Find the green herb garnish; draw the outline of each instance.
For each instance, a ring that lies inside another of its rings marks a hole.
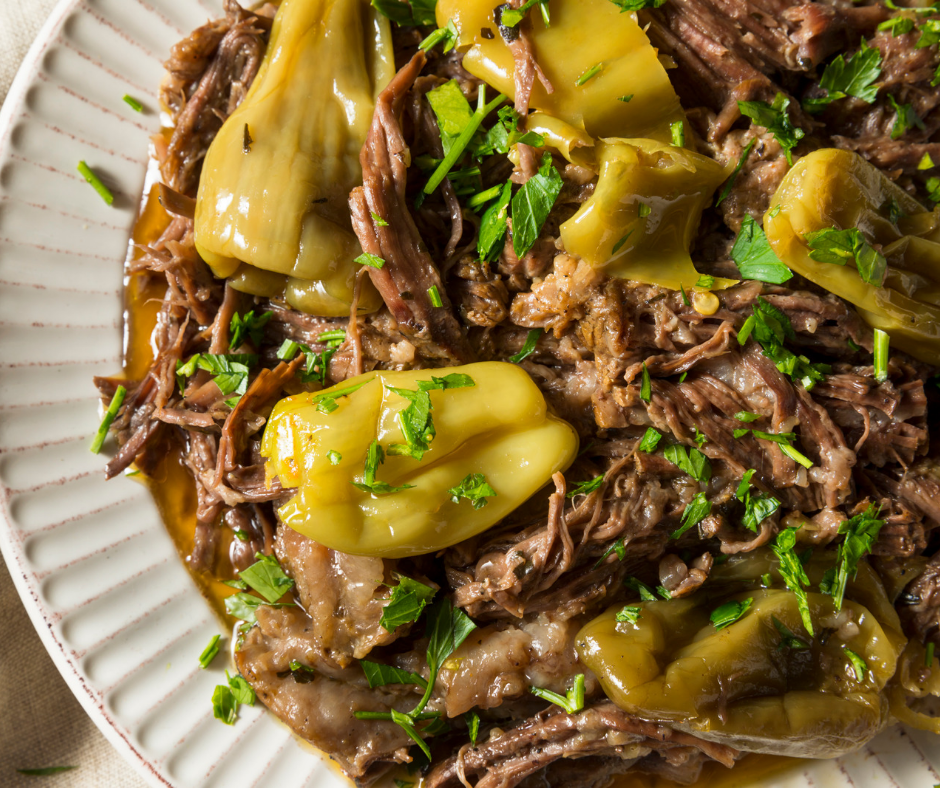
[[[710,616],[710,620],[716,630],[721,630],[729,626],[742,618],[751,606],[753,602],[753,598],[748,598],[742,601],[730,601],[723,604],[714,610]]]
[[[538,697],[561,707],[569,714],[573,714],[583,709],[584,703],[584,690],[585,678],[584,674],[577,674],[574,679],[574,683],[571,689],[567,690],[565,697],[551,691],[536,687],[530,687],[530,691]]]
[[[742,222],[741,228],[731,252],[731,257],[741,273],[742,278],[778,284],[782,284],[792,279],[793,273],[777,256],[770,245],[762,228],[755,222],[751,216],[746,214]]]
[[[119,385],[116,390],[99,426],[95,436],[91,444],[90,449],[94,455],[100,453],[111,426],[115,420],[127,394],[127,390],[123,385]]]

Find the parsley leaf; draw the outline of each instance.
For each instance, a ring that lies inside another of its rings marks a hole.
[[[642,370],[640,394],[640,398],[645,402],[649,403],[651,400],[651,380],[646,363],[644,362],[642,366]]]
[[[666,447],[664,454],[665,459],[674,464],[697,481],[706,483],[711,477],[711,467],[707,457],[696,448],[688,449],[680,444],[674,444]]]
[[[615,553],[620,561],[623,561],[626,556],[624,538],[622,537],[611,544],[594,565],[594,569],[598,568],[605,560],[609,556],[613,553]]]
[[[488,484],[484,475],[479,473],[471,473],[466,476],[460,484],[448,490],[453,503],[459,503],[460,499],[464,498],[470,501],[474,510],[479,510],[488,503],[488,499],[497,495],[496,491]]]
[[[800,650],[809,648],[809,644],[798,637],[785,625],[775,616],[771,615],[772,621],[782,639],[780,643],[777,647],[778,651],[787,648],[795,650]]]
[[[257,562],[238,573],[239,577],[268,602],[275,603],[294,586],[294,581],[285,574],[276,559],[272,556],[256,553]]]
[[[352,261],[360,265],[367,265],[381,270],[385,264],[385,260],[379,256],[369,253],[364,252]]]
[[[579,674],[574,677],[574,682],[572,688],[566,691],[566,695],[562,696],[551,691],[536,687],[530,687],[530,691],[538,697],[561,707],[569,714],[573,714],[583,709],[584,703],[584,692],[585,678],[584,674]]]
[[[710,620],[716,630],[721,630],[729,626],[742,618],[751,606],[753,602],[753,598],[748,598],[742,601],[730,601],[723,604],[714,610],[710,616]]]
[[[798,527],[790,527],[778,533],[776,539],[771,548],[779,560],[778,570],[789,590],[796,595],[798,606],[803,624],[810,636],[814,637],[814,631],[808,605],[808,599],[804,586],[809,586],[809,579],[802,564],[794,551]]]
[[[752,413],[753,412],[740,411],[735,414],[734,419],[747,423],[752,423],[760,418],[760,414]]]
[[[234,725],[237,717],[237,712],[238,704],[230,687],[223,685],[219,685],[215,687],[211,700],[213,708],[213,716],[228,725]]]
[[[886,258],[873,248],[858,229],[839,230],[830,228],[807,233],[804,237],[810,248],[810,257],[820,262],[838,265],[844,265],[850,260],[854,261],[859,274],[863,281],[879,287],[883,284],[887,270]]]
[[[715,203],[716,207],[720,205],[727,197],[730,193],[739,174],[743,168],[756,142],[756,138],[752,138],[744,148],[733,171],[727,180]]]
[[[897,140],[909,130],[915,127],[925,131],[925,125],[923,121],[917,114],[911,104],[898,104],[893,95],[887,94],[887,100],[897,115],[890,134],[892,140]]]
[[[838,533],[845,537],[838,549],[838,567],[828,571],[827,582],[820,589],[832,596],[836,609],[841,610],[848,579],[854,579],[857,574],[859,560],[870,552],[884,524],[883,520],[877,518],[879,510],[875,504],[871,504],[866,510],[840,524]]]
[[[856,681],[863,682],[868,672],[868,666],[866,661],[859,655],[846,647],[845,651],[846,655],[849,659]]]
[[[391,666],[384,665],[366,660],[359,660],[371,689],[392,684],[415,684],[423,689],[427,689],[427,683],[420,675]]]
[[[270,310],[260,315],[256,315],[253,309],[243,316],[234,313],[230,325],[230,349],[235,350],[244,343],[246,336],[250,338],[252,342],[256,347],[260,346],[264,332],[264,328],[274,314]]]
[[[392,588],[388,603],[384,606],[380,624],[387,631],[391,632],[403,624],[417,621],[423,611],[436,594],[436,590],[418,581],[403,575],[397,575],[400,584]]]
[[[488,207],[482,218],[477,245],[477,251],[481,260],[492,262],[498,258],[502,250],[508,223],[508,212],[511,196],[511,183],[507,182],[503,187],[498,199]]]
[[[449,153],[465,128],[473,119],[473,110],[461,90],[457,81],[452,79],[425,94],[437,119],[442,144],[445,155]]]
[[[882,31],[890,30],[893,37],[898,37],[912,31],[915,26],[914,20],[908,17],[902,16],[896,16],[887,20],[878,25],[877,30]]]
[[[788,164],[792,164],[792,150],[806,134],[802,129],[793,125],[788,112],[790,99],[782,93],[778,93],[775,98],[773,104],[760,101],[743,102],[738,100],[738,106],[742,114],[750,118],[754,124],[765,128],[772,133],[785,153]]]
[[[214,381],[223,396],[233,394],[244,395],[247,390],[250,367],[258,363],[258,356],[253,354],[232,354],[226,355],[204,354],[196,354],[185,363],[177,362],[177,379],[182,391],[185,384],[185,379],[193,375],[197,369],[205,370],[214,376]]]
[[[476,747],[479,734],[480,720],[480,716],[475,712],[471,711],[466,713],[464,717],[468,727],[468,733],[472,746]]]
[[[543,329],[536,328],[529,331],[523,346],[519,352],[508,358],[513,363],[517,364],[529,356],[535,351],[537,344],[543,333]]]
[[[616,613],[615,618],[616,621],[622,623],[636,623],[641,616],[642,608],[637,605],[629,605],[624,607]]]
[[[561,176],[553,165],[551,154],[546,152],[543,156],[539,171],[524,184],[511,200],[513,228],[513,249],[518,258],[522,259],[535,243],[563,185]]]
[[[459,32],[456,27],[452,18],[445,27],[436,29],[420,42],[419,49],[426,52],[432,49],[440,43],[443,44],[443,53],[448,53],[453,49],[456,44],[459,37]]]
[[[885,382],[888,377],[889,345],[890,341],[890,335],[881,329],[875,328],[874,335],[873,372],[876,382],[881,383]]]
[[[633,577],[627,576],[624,581],[624,585],[637,593],[642,601],[657,601],[657,598],[650,587],[638,579]]]
[[[527,0],[519,9],[504,8],[501,14],[500,21],[500,25],[506,27],[516,27],[523,19],[531,7],[538,5],[542,8],[546,7],[549,0]],[[543,12],[543,18],[547,13],[547,8]],[[546,20],[546,27],[548,23]]]
[[[651,427],[648,427],[642,439],[636,449],[645,453],[650,453],[654,452],[663,436],[658,431]]]
[[[605,479],[603,474],[590,480],[579,483],[568,492],[566,497],[573,498],[574,496],[582,494],[587,495],[599,489]]]
[[[920,28],[920,37],[915,48],[924,48],[935,44],[940,43],[940,20],[933,19],[923,21]]]
[[[259,607],[266,605],[277,607],[293,606],[293,603],[269,603],[260,598],[248,593],[240,592],[225,598],[225,607],[228,614],[237,619],[244,621],[251,626],[257,623],[256,612]]]
[[[712,504],[706,498],[704,492],[698,492],[686,506],[682,516],[680,528],[670,534],[670,538],[677,539],[693,527],[696,526],[710,514],[712,509]]]
[[[782,284],[792,279],[793,273],[777,256],[770,245],[763,230],[750,215],[746,214],[731,252],[731,257],[737,266],[743,278],[777,284]]]
[[[367,452],[362,482],[353,481],[349,482],[359,490],[376,495],[390,494],[414,487],[414,485],[406,484],[396,487],[384,482],[376,480],[375,476],[378,468],[385,461],[385,454],[377,440],[373,440]],[[399,415],[399,423],[404,431],[406,422],[401,416],[403,410]],[[395,390],[397,394],[401,390]]]
[[[804,103],[804,108],[811,113],[817,113],[834,101],[853,96],[869,104],[875,101],[877,94],[877,89],[874,84],[881,74],[881,54],[877,48],[870,48],[862,38],[859,50],[847,60],[840,54],[826,67],[819,84],[827,93],[825,97],[807,99]]]
[[[226,677],[233,696],[237,703],[253,706],[256,700],[256,694],[254,689],[242,675],[238,674],[230,676],[226,670]]]
[[[667,0],[611,0],[612,3],[621,9],[621,13],[629,11],[637,11],[649,8],[660,8]]]

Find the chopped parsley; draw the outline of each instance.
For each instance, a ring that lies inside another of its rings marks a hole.
[[[651,212],[651,208],[647,203],[640,202],[637,210],[639,218],[645,218],[649,216]]]
[[[588,69],[579,76],[575,83],[576,87],[580,87],[599,74],[603,67],[603,63],[598,63]]]
[[[650,587],[635,577],[628,576],[624,581],[624,585],[637,593],[642,601],[657,601],[657,598]]]
[[[854,674],[856,681],[863,682],[868,672],[868,666],[866,661],[859,655],[846,647],[845,653],[848,658]]]
[[[439,308],[443,307],[443,301],[439,290],[436,285],[432,285],[427,291],[428,297],[432,307]]]
[[[504,8],[500,17],[499,24],[504,27],[517,27],[532,6],[538,5],[542,14],[546,27],[550,24],[548,5],[548,0],[527,0],[519,9]]]
[[[78,171],[84,178],[94,189],[107,205],[112,206],[115,200],[113,193],[107,188],[101,180],[87,164],[85,161],[80,161],[78,165]]]
[[[511,196],[512,183],[506,182],[502,187],[495,202],[488,207],[482,218],[477,245],[477,252],[481,260],[492,262],[496,260],[502,250],[508,225],[508,213]]]
[[[294,586],[294,581],[285,574],[276,559],[272,556],[256,553],[257,562],[239,572],[240,579],[257,592],[269,603],[275,603]]]
[[[551,211],[563,185],[561,176],[553,165],[551,153],[546,152],[543,156],[538,172],[526,181],[512,199],[511,203],[513,227],[512,238],[514,251],[518,258],[522,259],[534,245]]]
[[[873,371],[875,380],[880,383],[885,382],[888,377],[888,368],[890,336],[885,331],[876,328],[874,331],[874,348]]]
[[[929,642],[926,647],[925,654],[925,663],[924,663],[926,667],[932,667],[934,659],[935,644],[933,642]]]
[[[760,414],[752,413],[753,412],[740,411],[735,414],[734,419],[747,423],[752,423],[760,418]]]
[[[930,19],[932,20],[925,20],[921,23],[920,30],[921,34],[915,48],[924,48],[935,44],[940,43],[940,20]]]
[[[716,630],[721,630],[740,620],[750,608],[753,602],[753,598],[748,598],[742,601],[730,601],[723,604],[714,610],[710,616],[710,620]]]
[[[342,455],[339,451],[331,450],[327,452],[327,457],[331,465],[337,466],[342,460]]]
[[[811,364],[805,356],[798,356],[784,347],[784,341],[795,338],[795,333],[788,317],[760,295],[753,306],[753,313],[745,322],[738,333],[738,343],[743,346],[752,335],[761,347],[764,355],[774,362],[779,371],[802,383],[808,391],[830,371],[829,365]]]
[[[218,645],[222,635],[215,634],[199,657],[199,664],[202,669],[206,669],[218,654],[220,650],[219,645]]]
[[[735,167],[726,182],[715,203],[716,207],[720,205],[729,195],[740,172],[743,168],[756,142],[756,138],[752,138],[744,148]]]
[[[590,480],[582,482],[576,485],[568,492],[566,497],[571,498],[575,497],[577,495],[587,495],[599,489],[604,480],[604,475],[600,475]]]
[[[258,608],[262,606],[282,607],[293,606],[293,603],[269,603],[258,597],[248,593],[240,592],[225,598],[225,604],[226,612],[234,618],[244,621],[249,625],[253,625],[257,623],[256,613]]]
[[[391,666],[384,665],[366,660],[359,660],[368,681],[370,689],[393,684],[414,684],[426,690],[427,683],[420,675]]]
[[[697,481],[702,482],[708,482],[711,477],[711,468],[708,458],[696,448],[687,449],[679,443],[665,447],[664,454],[665,459],[674,464]]]
[[[196,354],[185,362],[178,361],[176,372],[178,384],[182,392],[186,379],[194,375],[197,370],[210,372],[223,397],[231,394],[244,395],[247,390],[250,368],[259,362],[256,354],[231,354],[227,355],[205,354]]]
[[[488,504],[488,498],[496,496],[496,492],[486,480],[484,474],[478,473],[471,473],[466,476],[460,484],[449,489],[448,493],[451,497],[452,502],[456,504],[462,499],[467,499],[471,504],[474,510],[479,510]]]
[[[801,562],[795,551],[797,527],[790,527],[778,533],[771,548],[779,560],[778,570],[787,587],[797,598],[798,607],[803,624],[810,636],[814,637],[814,630],[809,610],[807,593],[804,587],[809,585],[809,579]]]
[[[447,53],[451,51],[457,43],[459,36],[459,32],[456,27],[452,18],[445,27],[436,29],[420,42],[419,49],[426,52],[430,50],[439,44],[443,44],[443,53]]]
[[[230,349],[235,350],[245,342],[247,336],[255,346],[260,346],[264,333],[264,328],[270,320],[273,314],[270,310],[260,315],[256,315],[253,309],[243,316],[237,313],[233,314],[230,324]]]
[[[715,285],[715,280],[714,276],[708,275],[701,275],[694,285],[695,287],[707,289],[707,288],[711,288]]]
[[[745,511],[742,521],[744,527],[756,533],[761,523],[768,517],[774,514],[781,507],[781,502],[771,495],[758,491],[752,491],[751,479],[757,471],[749,469],[744,475],[735,493],[737,499],[745,504]]]
[[[843,230],[829,228],[807,233],[804,237],[810,248],[810,257],[816,261],[843,266],[850,261],[854,262],[860,277],[865,282],[879,287],[883,284],[887,271],[887,263],[885,257],[871,246],[860,231],[854,228]]]
[[[373,440],[367,453],[362,481],[350,481],[352,485],[361,491],[375,495],[385,495],[395,493],[407,489],[414,488],[415,485],[405,484],[397,487],[376,479],[376,474],[379,466],[385,462],[385,453],[377,440]],[[399,424],[403,425],[406,421],[399,416]],[[396,444],[395,448],[399,448]]]
[[[398,724],[419,747],[427,758],[431,758],[430,750],[421,734],[432,735],[443,730],[436,724],[440,717],[440,712],[425,712],[439,672],[445,661],[463,642],[477,626],[462,610],[453,608],[449,600],[445,598],[429,607],[427,617],[427,635],[429,640],[426,655],[429,674],[421,700],[411,712],[405,713],[394,710],[383,712],[355,711],[354,716],[358,719],[390,720]],[[422,731],[417,728],[418,721],[433,719],[431,724]]]
[[[911,104],[899,104],[895,99],[893,95],[887,94],[887,100],[897,115],[890,134],[892,140],[897,140],[909,130],[916,127],[922,130],[926,128],[923,121],[915,111]]]
[[[584,705],[584,696],[585,678],[584,674],[579,674],[574,677],[573,687],[566,691],[565,697],[551,691],[536,687],[530,687],[530,691],[538,697],[561,707],[569,714],[573,714],[583,709]]]
[[[681,523],[679,528],[670,534],[670,539],[677,539],[689,530],[696,526],[710,514],[712,509],[712,504],[706,498],[704,492],[698,492],[686,506],[681,519]]]
[[[382,269],[385,264],[385,260],[379,256],[365,252],[364,253],[355,258],[353,262],[362,265],[366,265],[378,269]]]
[[[925,152],[917,165],[917,169],[921,171],[934,168],[936,166],[929,152]],[[896,223],[898,219],[904,215],[895,199],[889,200],[889,218],[897,215],[897,218],[891,219],[892,223]]]
[[[646,363],[644,362],[642,366],[642,372],[640,394],[640,398],[645,402],[649,403],[651,400],[651,380]]]
[[[476,747],[479,734],[480,718],[476,712],[470,711],[465,714],[464,717],[468,727],[468,733],[472,746]]]
[[[870,552],[885,522],[877,517],[879,510],[875,504],[871,504],[866,510],[840,524],[838,533],[845,537],[837,552],[837,566],[827,571],[820,586],[821,591],[832,596],[835,607],[841,610],[848,579],[854,579],[857,574],[859,561]]]
[[[517,364],[529,356],[535,351],[537,344],[543,333],[543,328],[536,328],[529,331],[525,341],[520,351],[507,359],[513,363]]]
[[[253,705],[255,701],[255,693],[253,689],[243,677],[239,675],[232,677],[226,673],[228,684],[216,686],[212,696],[213,716],[228,725],[235,725],[239,704]]]
[[[877,94],[875,83],[881,75],[881,54],[877,48],[870,48],[862,38],[859,50],[847,60],[840,53],[825,69],[819,84],[828,93],[824,97],[806,99],[803,105],[807,112],[818,113],[834,101],[853,96],[869,104],[875,101]]]
[[[776,650],[781,651],[785,649],[802,650],[809,648],[809,644],[797,636],[784,624],[772,614],[771,618],[775,628],[781,636],[781,640]]]
[[[122,100],[133,110],[138,113],[142,113],[144,108],[143,104],[141,102],[127,94],[125,94]]]
[[[104,444],[111,426],[115,420],[127,394],[127,390],[123,385],[119,385],[116,390],[106,411],[90,446],[91,453],[99,454]]]
[[[678,147],[685,147],[685,135],[683,122],[681,121],[676,121],[670,124],[671,141],[673,146]]]
[[[793,125],[788,112],[790,99],[782,93],[777,93],[772,105],[761,101],[737,102],[742,114],[750,118],[754,124],[761,126],[771,132],[784,151],[788,164],[792,164],[792,150],[806,134],[802,129]]]
[[[384,607],[380,622],[382,627],[391,632],[403,624],[417,621],[424,609],[433,600],[437,590],[404,575],[396,575],[399,582],[397,586],[392,587],[388,603]]]
[[[641,616],[642,608],[636,605],[629,605],[624,607],[615,614],[615,621],[622,623],[637,623],[637,622]]]
[[[626,556],[625,545],[625,541],[623,537],[621,537],[611,544],[594,565],[594,569],[598,568],[610,555],[615,553],[620,561],[623,561]]]
[[[658,431],[651,427],[648,427],[642,439],[636,449],[645,453],[651,453],[655,451],[663,436]]]
[[[412,0],[411,4],[395,0],[371,0],[372,7],[391,20],[400,25],[426,26],[436,24],[435,9],[437,0]]]
[[[33,768],[35,769],[23,768],[17,768],[16,771],[21,774],[28,776],[47,776],[73,770],[79,767],[76,766],[51,766],[53,767]]]
[[[612,3],[621,9],[621,13],[629,11],[637,11],[649,8],[660,8],[667,0],[611,0]]]
[[[737,266],[743,278],[777,284],[782,284],[792,279],[793,273],[777,256],[770,245],[763,230],[750,215],[746,214],[731,252],[731,258]]]
[[[389,226],[388,222],[386,221],[376,213],[370,210],[370,214],[374,224],[379,227],[385,227]]]
[[[893,37],[898,37],[912,31],[915,26],[914,20],[908,17],[902,16],[897,16],[880,23],[877,28],[878,31],[891,31]]]

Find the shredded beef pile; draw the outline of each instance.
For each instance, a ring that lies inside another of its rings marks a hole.
[[[456,666],[442,671],[429,709],[445,711],[452,731],[429,740],[434,756],[426,786],[596,786],[631,768],[690,782],[709,759],[732,765],[737,751],[631,717],[608,701],[589,672],[585,709],[571,716],[527,692],[532,685],[562,693],[579,668],[573,642],[579,627],[612,604],[634,599],[622,580],[630,574],[681,597],[705,582],[716,556],[754,550],[782,528],[779,512],[763,522],[757,534],[742,529],[734,491],[745,470],[757,469],[753,484],[810,517],[820,546],[835,540],[840,522],[876,502],[886,523],[873,550],[878,571],[889,572],[940,547],[940,475],[928,430],[936,370],[893,351],[887,381],[877,384],[871,370],[872,333],[849,304],[797,277],[786,288],[748,280],[717,294],[722,305],[713,316],[698,314],[676,291],[607,277],[560,249],[556,228],[592,193],[597,174],[555,158],[566,183],[540,239],[522,260],[509,241],[495,265],[476,260],[477,215],[461,208],[449,181],[417,210],[407,163],[426,152],[440,157],[440,136],[425,93],[454,77],[473,105],[479,83],[461,68],[460,56],[418,52],[421,31],[404,28],[395,33],[399,72],[380,98],[361,158],[364,184],[349,196],[354,228],[364,250],[384,258],[385,268],[367,270],[386,303],[379,313],[353,321],[308,316],[276,302],[241,295],[213,276],[193,247],[193,209],[201,162],[212,139],[255,79],[275,9],[247,12],[229,0],[225,17],[199,29],[173,49],[162,94],[176,125],[170,142],[156,141],[170,225],[131,270],[168,283],[153,340],[157,356],[146,378],[133,382],[115,427],[121,449],[107,467],[112,477],[132,464],[151,474],[170,447],[181,450],[198,491],[198,523],[190,567],[225,577],[253,563],[256,552],[274,555],[295,581],[300,607],[261,607],[236,661],[269,709],[329,755],[359,784],[369,784],[414,754],[405,732],[391,722],[355,720],[350,711],[410,709],[421,689],[400,684],[370,690],[357,660],[366,657],[427,675],[420,624],[388,632],[378,623],[395,571],[436,586],[478,623]],[[347,329],[347,339],[330,361],[328,386],[371,369],[401,370],[507,358],[519,351],[531,328],[545,329],[533,354],[521,362],[557,413],[577,428],[584,450],[567,474],[569,485],[603,474],[600,489],[567,499],[564,478],[496,527],[440,554],[396,561],[339,554],[279,526],[274,508],[291,493],[266,482],[258,447],[266,416],[281,397],[307,389],[296,375],[301,359],[280,363],[274,354],[285,338],[325,351],[317,337],[328,329]],[[792,96],[794,120],[808,132],[796,154],[827,145],[856,150],[912,191],[920,184],[917,163],[926,151],[940,162],[940,92],[931,87],[937,47],[915,49],[916,35],[875,31],[889,13],[882,5],[781,0],[671,0],[644,17],[652,42],[679,65],[669,72],[695,130],[697,148],[723,163],[735,162],[751,138],[758,142],[721,209],[707,209],[692,253],[700,272],[738,277],[728,252],[745,213],[759,219],[787,168],[779,143],[740,118],[736,101]],[[260,345],[240,348],[261,355],[246,394],[232,410],[207,372],[197,372],[181,394],[175,376],[177,364],[196,353],[228,353],[232,315],[253,309],[273,312]],[[883,54],[882,90],[873,105],[849,98],[810,118],[799,109],[800,99],[818,92],[819,65],[839,51],[856,48],[862,36]],[[752,340],[740,347],[736,335],[759,296],[787,315],[796,333],[791,349],[832,365],[832,372],[809,392],[779,371]],[[911,637],[938,642],[940,556],[898,601]],[[635,451],[648,426],[689,447],[700,447],[712,464],[711,480],[700,484],[661,456]],[[774,432],[796,432],[796,448],[814,462],[809,471],[786,456],[778,444],[752,437],[732,439],[739,410],[763,415]],[[539,76],[523,24],[516,46],[517,110],[526,111],[528,91]],[[687,503],[702,490],[715,505],[700,529],[671,541]],[[887,95],[914,106],[925,127],[893,141]],[[484,187],[533,174],[535,157],[525,151],[514,175],[510,162],[484,173]],[[462,715],[473,708],[483,717],[478,747],[470,747]],[[643,364],[651,375],[651,401],[639,397]],[[437,284],[445,307],[432,310],[426,292]],[[102,396],[111,396],[120,380],[99,379]],[[622,539],[626,558],[600,558]],[[372,213],[388,218],[388,226],[375,226]],[[291,672],[295,659],[314,671]]]

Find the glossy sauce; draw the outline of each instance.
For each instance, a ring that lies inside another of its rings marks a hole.
[[[149,488],[182,561],[189,567],[187,559],[193,548],[197,504],[195,485],[178,449],[167,453],[152,477],[136,476]],[[129,274],[125,279],[125,343],[124,374],[130,380],[139,380],[151,366],[154,356],[151,338],[166,288],[162,280],[149,281],[147,275]],[[777,756],[748,755],[731,770],[717,763],[707,763],[699,780],[691,788],[746,788],[747,783],[798,768],[804,760]],[[170,223],[170,218],[158,201],[155,190],[151,190],[146,198],[132,236],[134,245],[145,246],[154,243]],[[191,576],[220,619],[229,626],[235,621],[225,614],[224,599],[236,591],[206,572],[189,571]],[[614,788],[680,788],[678,783],[659,777],[636,773],[615,778]],[[138,259],[142,253],[133,245],[127,262]],[[228,549],[230,537],[228,529],[224,529],[224,548]],[[320,752],[298,738],[311,752]]]
[[[189,567],[187,559],[193,548],[196,519],[196,496],[195,485],[178,449],[167,452],[152,477],[134,476],[145,484],[151,493],[182,560]],[[124,374],[129,381],[139,380],[147,373],[154,359],[154,349],[151,338],[166,290],[165,280],[141,274],[128,274],[125,278],[125,303]],[[139,247],[154,244],[170,223],[170,218],[159,202],[156,191],[151,189],[144,201],[140,215],[133,231],[128,263],[141,258]],[[225,614],[223,599],[236,591],[206,572],[189,571],[201,592],[227,627],[234,621]],[[231,538],[229,529],[223,529],[223,549],[227,549]]]

